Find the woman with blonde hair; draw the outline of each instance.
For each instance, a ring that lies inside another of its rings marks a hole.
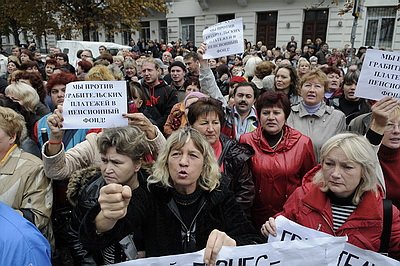
[[[86,81],[108,81],[115,80],[115,79],[112,73],[107,66],[103,65],[99,64],[101,65],[96,65],[90,69],[85,78]]]
[[[306,58],[302,57],[300,58],[299,58],[297,66],[297,74],[300,80],[306,73],[307,73],[311,70],[311,66],[309,62]]]
[[[390,207],[392,211],[390,240],[386,243],[381,243],[383,227],[384,208],[382,193],[379,193],[379,183],[375,171],[379,164],[374,150],[366,138],[360,135],[352,133],[342,133],[331,137],[321,148],[321,165],[310,171],[307,175],[312,178],[314,182],[306,182],[293,193],[287,201],[282,212],[276,215],[281,215],[304,226],[336,236],[348,236],[348,242],[360,248],[378,252],[389,252],[389,256],[400,259],[400,222],[399,211],[394,205]],[[276,226],[274,218],[270,218],[261,228],[261,232],[266,236],[270,234],[276,235]],[[388,250],[384,250],[383,244],[388,244]]]
[[[14,101],[17,102],[27,110],[35,114],[35,110],[40,101],[39,96],[36,90],[31,86],[25,83],[21,82],[17,82],[9,85],[5,90],[5,95]]]
[[[93,208],[86,214],[81,226],[81,242],[89,249],[99,249],[114,241],[118,241],[131,232],[140,232],[145,236],[144,243],[145,251],[147,257],[171,255],[197,251],[205,248],[204,261],[207,265],[215,265],[217,255],[222,246],[236,246],[262,242],[249,221],[246,218],[232,195],[220,180],[219,168],[212,149],[201,133],[191,127],[175,131],[168,139],[164,150],[160,153],[154,166],[153,175],[148,178],[148,188],[140,186],[132,193],[131,188],[117,184],[109,184],[100,189],[99,205]],[[119,198],[121,202],[114,202],[114,198]]]

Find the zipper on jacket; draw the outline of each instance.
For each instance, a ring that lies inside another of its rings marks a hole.
[[[186,232],[187,241],[189,244],[190,238],[191,230],[194,225],[197,218],[199,214],[204,207],[207,201],[205,199],[204,201],[197,212],[193,219],[189,228],[189,230],[185,224],[182,220],[180,214],[178,210],[175,201],[174,203],[176,207],[176,209],[168,204],[169,209],[170,209],[175,216],[179,221],[185,230]],[[173,199],[170,200],[173,201]]]
[[[336,234],[333,228],[330,224],[328,220],[322,212],[320,212],[315,208],[306,203],[304,203],[304,205],[310,208],[310,209],[318,212],[324,220],[333,233],[334,236],[336,236]],[[320,231],[320,230],[322,226],[320,223],[317,230]]]

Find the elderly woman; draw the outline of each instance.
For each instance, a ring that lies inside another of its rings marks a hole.
[[[213,149],[222,173],[224,173],[223,180],[227,182],[229,187],[234,193],[237,201],[248,216],[250,213],[250,207],[252,206],[254,197],[254,187],[252,174],[247,161],[254,155],[253,149],[245,144],[240,144],[235,140],[229,138],[221,133],[221,128],[224,121],[224,114],[221,102],[212,98],[201,98],[189,106],[187,117],[189,125],[197,130],[204,135]]]
[[[43,165],[40,159],[24,151],[19,148],[21,138],[26,134],[25,123],[24,118],[10,108],[0,107],[0,200],[11,207],[28,220],[35,224],[42,233],[47,237],[50,242],[53,238],[52,229],[50,223],[50,218],[52,207],[52,198],[53,200],[52,188],[50,180],[45,177],[43,170]]]
[[[259,127],[254,131],[241,136],[240,143],[246,143],[253,147],[255,154],[249,161],[251,170],[253,174],[256,194],[251,211],[251,216],[255,225],[259,228],[266,219],[281,211],[284,204],[288,197],[297,187],[301,185],[303,175],[316,165],[311,139],[302,134],[298,131],[284,124],[290,113],[290,103],[285,94],[269,91],[261,95],[257,101],[256,106],[257,113],[259,120]]]
[[[316,156],[318,162],[319,161],[320,147],[331,137],[346,130],[345,117],[341,111],[336,110],[332,107],[326,105],[324,101],[324,94],[328,88],[328,80],[326,74],[319,70],[313,70],[306,74],[305,74],[300,83],[300,94],[302,98],[299,104],[292,106],[292,111],[287,121],[289,126],[298,130],[305,135],[311,138]]]
[[[289,99],[292,105],[296,104],[300,101],[300,97],[299,97],[297,88],[298,84],[298,77],[295,68],[288,64],[280,64],[275,71],[275,91],[285,93]]]
[[[80,229],[81,240],[85,247],[95,250],[106,246],[114,241],[118,241],[130,233],[142,232],[145,237],[144,242],[146,256],[160,256],[177,254],[196,251],[205,248],[204,261],[208,265],[215,264],[217,254],[222,246],[232,246],[256,243],[261,241],[235,201],[233,196],[220,181],[220,175],[217,163],[212,150],[204,137],[196,129],[186,128],[175,132],[170,136],[164,149],[155,163],[153,175],[148,178],[148,188],[140,186],[133,192],[131,187],[118,184],[108,184],[100,189],[99,203],[86,214]]]
[[[375,174],[375,169],[379,164],[374,151],[365,137],[351,133],[343,133],[330,138],[323,146],[321,152],[322,166],[309,173],[313,176],[313,182],[309,182],[298,188],[287,201],[281,214],[287,218],[307,227],[315,229],[336,236],[348,236],[348,242],[361,248],[378,252],[380,248],[384,214],[381,194],[378,191],[378,180]],[[389,254],[396,259],[400,259],[400,220],[398,208],[392,206],[393,212],[391,234],[389,245]],[[269,218],[260,230],[266,236],[270,234],[276,234],[276,226],[274,218]]]
[[[75,265],[83,265],[94,264],[101,265],[122,262],[129,258],[134,258],[138,255],[130,253],[124,247],[123,242],[116,241],[103,250],[91,253],[84,249],[79,239],[79,228],[81,221],[88,210],[96,204],[100,193],[100,189],[108,184],[119,184],[129,186],[133,192],[139,186],[139,182],[143,186],[148,174],[142,168],[147,165],[143,159],[151,152],[148,144],[145,138],[145,133],[135,126],[130,126],[126,127],[105,129],[96,142],[101,156],[101,162],[99,167],[90,167],[76,172],[70,177],[67,194],[68,198],[74,207],[72,215],[71,224],[69,232],[70,238],[70,243]],[[136,244],[140,242],[135,232],[134,238],[136,247],[143,250]],[[133,236],[127,235],[125,239],[126,240]]]

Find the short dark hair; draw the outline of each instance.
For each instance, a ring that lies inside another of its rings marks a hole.
[[[259,98],[258,98],[256,102],[256,106],[257,116],[260,117],[261,113],[262,108],[275,107],[282,108],[284,112],[286,120],[289,116],[291,111],[290,102],[286,94],[269,90],[261,94]]]
[[[67,54],[63,53],[58,53],[55,55],[57,59],[57,57],[59,57],[63,58],[64,61],[68,63],[69,63],[69,58]]]
[[[192,52],[187,53],[184,57],[184,60],[193,59],[195,61],[199,61],[199,58],[196,52],[190,51]]]
[[[197,86],[199,89],[200,91],[200,85],[199,78],[195,76],[190,76],[186,78],[185,79],[183,86],[186,91],[186,89],[188,86],[193,85]]]
[[[198,101],[190,105],[188,109],[188,113],[187,117],[189,125],[193,125],[201,115],[210,113],[215,112],[217,115],[220,121],[222,127],[224,120],[224,113],[222,105],[223,104],[219,101],[210,97],[205,97],[203,98],[199,98]]]
[[[254,83],[250,82],[240,82],[242,83],[238,83],[238,85],[234,88],[233,93],[233,95],[236,95],[237,89],[240,87],[248,87],[250,86],[253,90],[253,95],[255,99],[257,99],[259,90],[258,89]]]

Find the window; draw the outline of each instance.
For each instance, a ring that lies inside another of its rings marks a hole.
[[[235,19],[235,14],[224,14],[222,15],[218,15],[218,23],[225,21],[226,21],[230,20]]]
[[[394,7],[376,7],[372,8],[367,8],[367,27],[365,41],[365,46],[372,46],[376,48],[392,48],[393,37],[396,17],[396,11]]]
[[[182,39],[184,42],[189,40],[194,41],[195,41],[195,32],[194,17],[189,17],[191,18],[182,18],[180,19],[181,23],[181,33]]]
[[[161,21],[159,21],[159,39],[160,41],[163,40],[166,42],[168,42],[168,36],[167,21],[165,20]]]
[[[146,42],[149,40],[150,40],[150,22],[146,21],[148,22],[141,22],[141,27],[140,38]]]

